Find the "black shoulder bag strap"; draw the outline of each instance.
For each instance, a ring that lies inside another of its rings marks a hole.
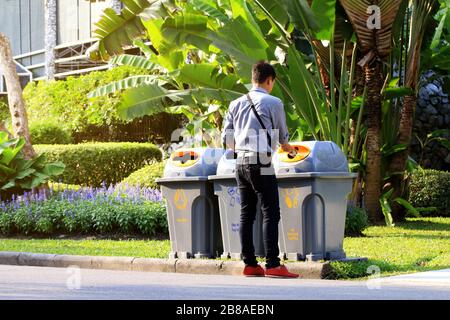
[[[250,106],[254,113],[262,128],[262,129],[266,131],[268,144],[269,148],[273,147],[272,146],[272,141],[271,136],[269,132],[265,126],[260,116],[257,111],[253,102],[249,94],[246,94],[247,98],[250,104]],[[271,156],[271,152],[270,155],[268,156]],[[272,123],[272,118],[271,121]]]

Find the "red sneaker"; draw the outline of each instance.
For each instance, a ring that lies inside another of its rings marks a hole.
[[[255,267],[247,265],[244,269],[243,271],[243,275],[247,277],[261,277],[265,276],[265,273],[263,268],[259,265],[258,265]]]
[[[278,266],[280,267],[266,269],[265,275],[268,277],[281,278],[297,278],[300,276],[297,274],[295,274],[288,271],[287,268],[283,265]]]

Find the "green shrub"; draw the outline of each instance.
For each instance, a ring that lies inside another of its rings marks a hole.
[[[353,207],[348,207],[347,210],[345,229],[345,236],[362,236],[362,231],[368,227],[368,216],[366,210],[361,208]]]
[[[450,216],[450,172],[439,171],[435,170],[416,170],[411,176],[409,186],[409,201],[415,208],[436,208],[436,210],[420,210],[422,215],[431,215]]]
[[[30,82],[24,90],[24,97],[26,101],[29,118],[30,123],[39,122],[43,119],[64,125],[66,129],[77,131],[81,131],[89,125],[97,125],[110,124],[119,119],[116,108],[120,100],[120,92],[107,96],[100,97],[92,100],[88,99],[88,94],[97,88],[115,81],[121,80],[130,76],[148,74],[148,70],[127,66],[121,66],[105,71],[99,71],[76,77],[69,77],[61,81],[48,81]]]
[[[7,203],[0,203],[0,234],[7,235],[32,235],[37,234],[41,235],[72,234],[96,234],[115,233],[138,234],[152,237],[156,235],[168,235],[168,229],[165,205],[160,201],[150,201],[143,198],[136,199],[134,195],[130,197],[124,195],[118,197],[109,192],[102,189],[95,192],[90,191],[82,193],[69,190],[54,194],[49,199],[43,199],[41,195],[30,200],[17,200]]]
[[[36,122],[30,125],[30,132],[31,140],[33,144],[69,144],[73,142],[72,138],[69,132],[58,124],[49,122]]]
[[[165,162],[155,162],[148,165],[134,172],[129,176],[122,181],[123,184],[127,184],[131,186],[140,186],[152,188],[159,188],[155,181],[158,178],[162,178],[165,165]]]
[[[119,66],[109,70],[93,72],[77,77],[69,77],[64,80],[31,82],[24,88],[24,96],[27,106],[27,111],[31,125],[45,120],[59,125],[71,133],[75,143],[95,141],[119,141],[152,142],[158,139],[160,143],[169,141],[172,131],[179,127],[182,119],[181,115],[173,115],[164,113],[147,116],[128,121],[121,120],[117,111],[123,92],[119,91],[105,96],[89,99],[88,94],[101,86],[133,76],[149,74],[149,70],[128,66]],[[0,116],[2,109],[0,104]]]
[[[153,161],[160,161],[162,157],[161,151],[157,147],[152,144],[146,143],[86,143],[88,144],[70,145],[36,145],[35,148],[38,153],[45,153],[47,157],[50,161],[62,161],[66,166],[66,170],[58,179],[62,182],[67,184],[84,185],[96,187],[101,186],[104,182],[108,185],[118,183],[135,171],[143,167]]]

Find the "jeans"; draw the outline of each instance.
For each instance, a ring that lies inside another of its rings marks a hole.
[[[259,198],[261,205],[261,212],[263,216],[263,236],[266,258],[266,268],[274,268],[280,265],[278,241],[278,226],[280,219],[279,197],[277,181],[271,165],[256,164],[246,163],[245,158],[242,164],[237,164],[236,177],[241,199],[240,236],[243,260],[246,265],[257,266],[253,241],[253,225],[256,217],[257,203]]]

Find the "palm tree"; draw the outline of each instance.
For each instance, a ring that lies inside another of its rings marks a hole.
[[[35,158],[36,154],[31,144],[26,110],[25,107],[25,103],[22,94],[22,89],[20,84],[19,77],[16,71],[16,65],[13,59],[10,42],[8,38],[4,34],[0,32],[0,71],[4,76],[7,88],[8,96],[8,102],[10,110],[13,127],[13,133],[15,137],[23,137],[25,140],[25,145],[23,149],[23,154],[26,159],[30,159]]]
[[[382,177],[381,176],[381,93],[383,85],[383,61],[389,56],[391,49],[391,37],[392,27],[397,16],[402,0],[339,0],[342,6],[346,12],[355,31],[358,39],[358,45],[364,57],[358,64],[365,69],[364,70],[368,90],[367,101],[367,125],[366,148],[367,153],[366,174],[366,182],[364,192],[364,197],[365,205],[369,213],[369,217],[372,222],[378,222],[382,220],[380,204]],[[369,22],[371,18],[378,19],[379,27],[376,22],[372,28]]]

